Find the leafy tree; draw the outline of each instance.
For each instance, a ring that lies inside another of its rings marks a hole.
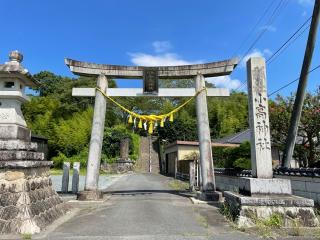
[[[91,125],[93,113],[93,109],[91,107],[86,110],[82,112],[73,114],[70,118],[65,120],[61,118],[53,127],[53,134],[54,138],[49,138],[49,143],[56,151],[63,152],[66,156],[71,157],[72,155],[79,154],[83,148],[87,146],[90,137]]]
[[[224,151],[225,156],[226,160],[225,161],[225,167],[227,168],[246,169],[251,169],[251,157],[250,143],[248,142],[243,142],[239,147],[231,148],[225,148]]]
[[[169,142],[173,142],[177,140],[192,141],[197,141],[198,138],[197,133],[197,128],[196,119],[191,117],[190,116],[187,111],[183,110],[177,115],[177,119],[172,122],[166,121],[164,126],[163,128],[159,127],[157,128],[158,134],[160,138]]]
[[[33,96],[30,102],[23,104],[23,111],[28,125],[34,133],[47,137],[49,140],[49,158],[57,156],[56,161],[62,160],[64,156],[68,158],[72,156],[84,156],[86,153],[82,150],[87,148],[90,134],[93,109],[94,98],[78,97],[72,97],[72,87],[95,87],[97,80],[86,77],[73,78],[63,77],[47,71],[44,71],[34,75],[34,77],[40,84],[34,89],[40,92],[40,96]],[[106,115],[106,126],[111,126],[119,122],[118,112],[114,110],[116,107],[108,103]],[[116,87],[115,83],[112,79],[109,83],[109,87]]]
[[[298,135],[294,153],[294,157],[299,161],[301,166],[308,167],[320,166],[320,148],[320,98],[320,90],[318,89],[315,94],[307,93],[305,99],[300,122],[298,129]],[[291,97],[286,98],[279,96],[273,101],[270,102],[270,120],[272,140],[275,145],[279,147],[282,151],[284,148],[288,131],[289,123],[293,107],[294,99],[294,95],[289,96]]]
[[[111,127],[106,127],[104,133],[102,152],[105,156],[109,162],[115,160],[119,157],[120,153],[120,143],[121,139],[128,138],[130,139],[129,150],[129,155],[131,159],[136,160],[138,155],[139,148],[137,145],[139,144],[139,140],[137,139],[137,135],[128,130],[126,125],[121,124]]]
[[[247,128],[248,128],[248,101],[247,97],[244,93],[240,93],[232,92],[229,97],[223,98],[208,98],[208,105],[209,119],[211,130],[211,134],[212,138],[218,138],[230,135],[234,133],[239,132]]]

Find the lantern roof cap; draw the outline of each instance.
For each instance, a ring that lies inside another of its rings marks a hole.
[[[21,53],[17,50],[9,52],[9,61],[4,64],[0,64],[0,80],[2,79],[9,78],[7,79],[17,78],[23,82],[27,86],[35,86],[39,84],[32,76],[26,68],[21,64],[23,60],[23,54]]]

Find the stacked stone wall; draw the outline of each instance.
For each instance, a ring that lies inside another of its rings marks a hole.
[[[38,232],[46,226],[51,223],[62,215],[68,210],[68,206],[63,202],[53,188],[49,173],[49,167],[41,167],[39,168],[4,169],[0,169],[0,230],[1,234],[14,233],[34,233]]]

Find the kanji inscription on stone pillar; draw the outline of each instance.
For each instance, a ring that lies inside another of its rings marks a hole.
[[[251,153],[252,173],[253,177],[262,178],[273,178],[271,148],[271,147],[268,106],[268,102],[266,78],[265,58],[255,57],[249,59],[247,63],[248,90],[249,104],[249,120],[251,132]]]

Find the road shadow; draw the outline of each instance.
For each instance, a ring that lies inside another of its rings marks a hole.
[[[168,190],[128,190],[110,191],[106,190],[102,192],[104,193],[102,194],[116,195],[129,196],[148,195],[157,194],[161,193],[174,195],[187,198],[194,197],[195,195],[195,194],[188,191]]]

